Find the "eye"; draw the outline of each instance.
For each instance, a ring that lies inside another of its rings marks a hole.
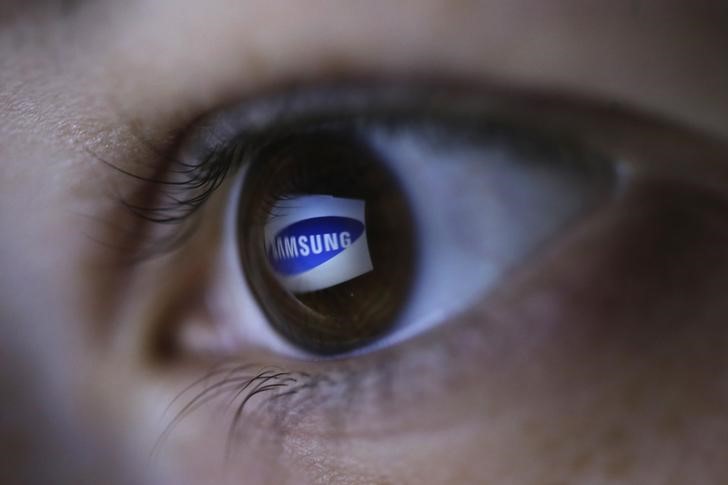
[[[265,100],[218,116],[207,125],[207,139],[215,139],[219,159],[240,165],[237,186],[229,199],[226,271],[238,273],[260,311],[258,327],[273,331],[248,332],[258,344],[302,356],[333,356],[365,352],[402,341],[445,321],[484,296],[507,274],[605,201],[613,191],[616,179],[613,162],[561,135],[538,131],[494,118],[471,101],[390,92],[369,94],[334,91],[325,94],[298,92],[283,99]],[[242,325],[254,326],[249,317]]]

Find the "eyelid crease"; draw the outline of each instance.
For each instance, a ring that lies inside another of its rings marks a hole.
[[[496,111],[496,107],[512,100],[512,95],[498,96],[464,85],[445,85],[437,83],[415,83],[375,81],[368,83],[332,83],[313,86],[302,86],[249,99],[235,104],[230,108],[218,110],[200,121],[191,137],[190,149],[193,154],[200,150],[204,153],[227,143],[242,133],[274,132],[276,127],[284,128],[305,123],[318,123],[329,120],[353,119],[374,116],[379,119],[404,115],[433,116],[439,113],[458,114],[466,118],[467,114],[481,116],[486,113]]]

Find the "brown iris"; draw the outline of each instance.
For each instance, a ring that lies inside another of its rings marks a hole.
[[[293,344],[309,352],[328,355],[354,350],[382,336],[390,330],[409,293],[414,276],[416,257],[413,221],[409,206],[394,175],[388,170],[385,162],[363,143],[352,136],[319,132],[289,135],[268,140],[250,162],[242,190],[238,221],[242,268],[255,295],[273,327]],[[284,285],[270,262],[270,248],[266,246],[265,228],[277,203],[293,196],[304,196],[308,194],[359,200],[365,203],[365,236],[372,265],[372,270],[341,283],[315,291],[293,292]]]

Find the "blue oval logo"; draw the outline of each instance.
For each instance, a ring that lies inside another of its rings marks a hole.
[[[289,276],[299,274],[319,266],[345,250],[363,234],[365,227],[361,221],[351,218],[335,216],[327,216],[307,219],[291,224],[277,233],[267,250],[269,260],[274,270],[281,274]]]

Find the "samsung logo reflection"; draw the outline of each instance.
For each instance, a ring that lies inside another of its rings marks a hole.
[[[367,243],[364,216],[365,201],[321,195],[307,195],[287,198],[276,205],[266,227],[266,249],[269,262],[282,284],[295,293],[314,291],[327,288],[349,280],[372,270],[372,266]]]
[[[320,265],[343,251],[361,236],[364,230],[364,226],[361,222],[354,219],[332,216],[307,219],[293,224],[287,227],[276,236],[269,250],[273,267],[280,273],[288,275],[298,274]]]

